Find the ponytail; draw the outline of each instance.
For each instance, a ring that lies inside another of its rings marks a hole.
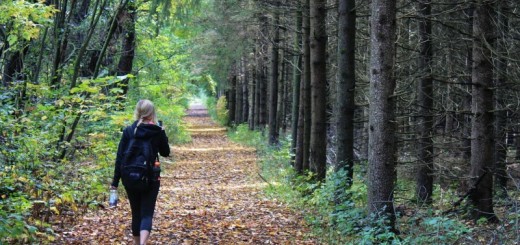
[[[134,130],[134,136],[135,134],[137,129],[140,125],[141,124],[143,123],[143,119],[141,117],[138,121],[136,126]]]

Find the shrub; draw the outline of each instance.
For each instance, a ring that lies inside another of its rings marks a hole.
[[[228,110],[226,109],[227,105],[227,100],[225,96],[221,96],[218,100],[216,106],[216,118],[217,122],[221,125],[227,125],[229,121]]]

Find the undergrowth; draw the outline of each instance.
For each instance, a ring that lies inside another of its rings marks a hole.
[[[453,198],[446,200],[435,200],[442,206],[421,206],[413,201],[413,182],[405,179],[398,180],[396,190],[396,225],[399,235],[391,230],[385,218],[375,215],[368,215],[366,210],[367,202],[367,184],[363,174],[365,164],[360,164],[355,167],[353,184],[350,188],[346,188],[346,175],[344,171],[335,172],[329,169],[326,180],[320,183],[314,182],[312,174],[296,175],[290,163],[291,155],[289,150],[290,140],[282,139],[280,145],[275,147],[268,146],[266,135],[259,131],[250,131],[245,124],[236,126],[229,134],[230,138],[234,141],[257,148],[262,176],[270,183],[264,192],[271,198],[281,200],[296,210],[306,210],[305,218],[308,224],[312,226],[314,235],[320,238],[323,243],[332,244],[483,244],[493,241],[504,244],[511,243],[518,243],[520,238],[518,228],[519,217],[518,212],[518,200],[508,206],[510,211],[503,215],[501,225],[487,224],[484,219],[476,223],[465,219],[463,215],[459,213],[444,214],[440,209],[448,203],[452,203],[457,196],[450,191],[442,190],[437,186],[435,193],[435,198]]]
[[[112,177],[116,152],[123,127],[132,124],[133,109],[137,99],[124,104],[115,96],[91,96],[90,100],[83,100],[79,95],[73,94],[54,102],[43,97],[33,108],[27,108],[25,113],[13,117],[17,110],[9,99],[7,91],[0,93],[0,146],[0,244],[21,244],[39,242],[53,242],[55,228],[71,226],[80,215],[90,209],[103,208],[107,202],[107,190]],[[170,136],[170,143],[189,140],[188,136],[180,122],[184,112],[183,105],[170,105],[166,99],[155,99],[160,119],[164,121]],[[71,140],[59,142],[60,134],[70,133],[69,127],[80,110],[84,113]],[[100,84],[79,85],[80,89],[96,91],[105,84],[100,80]],[[30,92],[40,96],[47,88],[42,85],[31,87]]]

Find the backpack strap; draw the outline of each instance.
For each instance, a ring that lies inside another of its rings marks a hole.
[[[139,125],[136,125],[134,129],[131,125],[124,130],[129,132],[126,132],[131,136],[130,141],[125,152],[125,153],[130,151],[134,144],[136,140],[135,141],[135,136]],[[154,161],[160,161],[159,157],[159,153],[157,152],[154,157]],[[150,167],[152,167],[154,163],[152,162]],[[152,141],[154,139],[152,138],[148,140]]]
[[[123,162],[126,162],[127,159],[125,158],[129,157],[127,153],[129,153],[135,143],[135,130],[132,130],[132,127],[130,126],[124,129],[123,134],[127,133],[130,137],[129,142],[127,146],[125,152],[124,150],[124,155]],[[133,135],[132,132],[132,131],[134,131]],[[123,167],[122,165],[121,167]]]

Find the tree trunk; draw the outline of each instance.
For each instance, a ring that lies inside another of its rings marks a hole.
[[[94,32],[101,15],[102,15],[104,8],[105,10],[105,5],[106,1],[104,1],[102,5],[99,9],[99,13],[96,14],[97,8],[99,4],[100,0],[96,0],[94,11],[92,18],[91,24],[89,28],[88,33],[76,57],[74,64],[73,75],[72,74],[70,89],[74,88],[76,85],[76,81],[79,75],[80,69],[80,65],[83,59],[83,57],[86,51]]]
[[[303,95],[302,99],[304,114],[304,121],[303,148],[302,170],[305,171],[310,169],[310,150],[311,128],[312,119],[311,114],[311,71],[310,38],[311,34],[310,21],[310,0],[303,0],[304,2],[303,26],[304,54],[304,59],[303,63],[304,65],[303,82],[304,80],[303,89]]]
[[[495,149],[494,151],[495,177],[497,181],[498,187],[505,191],[507,187],[508,177],[506,171],[507,142],[507,108],[505,96],[495,96]],[[507,14],[510,11],[506,1],[499,1],[497,9],[497,17],[498,29],[502,34],[497,43],[496,49],[499,57],[496,60],[496,78],[495,85],[497,95],[506,95],[507,93],[506,85],[508,76],[507,61],[505,58],[508,54],[506,49],[508,42],[507,38],[509,29]]]
[[[267,67],[263,66],[261,71],[260,88],[260,109],[259,111],[260,115],[259,120],[259,124],[262,129],[264,129],[267,124],[267,118],[268,120],[267,112],[268,114],[267,105],[267,94],[268,96],[267,90],[268,86],[267,79]]]
[[[3,76],[2,74],[3,79],[2,79],[4,88],[5,87],[9,87],[11,86],[13,81],[17,80],[21,80],[24,79],[24,75],[23,77],[22,72],[24,65],[24,56],[27,54],[28,50],[28,46],[24,46],[26,47],[21,50],[18,50],[13,53],[12,54],[7,60],[6,64],[4,65]]]
[[[471,103],[472,99],[471,96],[472,92],[471,90],[471,86],[468,86],[468,90],[469,90],[463,98],[463,107],[464,115],[463,113],[462,138],[462,156],[465,163],[469,163],[471,156],[471,123],[472,117],[469,112],[471,111]],[[472,73],[473,53],[469,43],[467,47],[466,60],[466,74],[470,74]],[[468,33],[471,33],[473,28],[473,9],[471,8],[466,10],[468,17]],[[471,75],[469,75],[464,82],[468,84],[472,84],[472,79]]]
[[[492,221],[498,221],[493,210],[493,164],[494,131],[493,128],[493,65],[491,61],[491,50],[486,46],[492,44],[492,37],[493,33],[492,18],[494,7],[491,0],[483,0],[475,5],[473,25],[473,33],[474,41],[473,45],[472,98],[471,162],[471,168],[472,188],[474,191],[470,192],[470,198],[475,208],[473,215],[475,219],[485,217]]]
[[[249,72],[247,68],[248,64],[246,58],[243,58],[242,72],[243,76],[242,89],[242,110],[241,123],[248,122],[249,112],[249,80],[250,82],[249,76]]]
[[[41,42],[42,42],[40,46],[39,51],[37,62],[37,63],[34,70],[33,71],[33,78],[32,80],[33,84],[38,84],[39,82],[39,75],[41,71],[42,63],[44,56],[44,51],[48,33],[48,28],[47,26],[44,30],[44,33],[42,37]]]
[[[267,91],[268,87],[267,76],[268,72],[267,71],[267,59],[266,55],[268,51],[268,46],[265,42],[260,44],[260,59],[261,64],[259,68],[259,81],[260,85],[259,94],[259,122],[258,124],[259,128],[264,129],[267,123],[267,95],[268,95]],[[266,16],[262,15],[260,18],[261,28],[261,32],[263,36],[268,36],[268,21]]]
[[[124,31],[121,54],[118,65],[117,70],[117,75],[122,76],[127,75],[132,73],[133,64],[133,60],[135,55],[136,39],[136,31],[135,27],[137,18],[137,8],[135,1],[131,0],[125,5],[126,7],[123,13],[124,19],[126,20],[123,25]],[[125,78],[122,82],[123,86],[123,94],[127,95],[128,91],[129,79]]]
[[[228,126],[233,126],[235,123],[235,113],[236,105],[235,107],[236,101],[236,92],[237,80],[237,76],[233,74],[230,79],[230,86],[228,96],[228,114],[229,112]]]
[[[321,180],[325,179],[326,169],[327,124],[327,103],[326,99],[327,95],[326,64],[326,50],[327,44],[326,23],[325,21],[327,12],[326,5],[326,0],[311,0],[310,13],[311,18],[310,22],[311,32],[310,40],[311,54],[311,112],[312,114],[311,125],[310,160],[311,169],[316,175],[316,179]]]
[[[286,96],[287,90],[287,73],[285,67],[286,62],[285,61],[285,48],[282,48],[280,52],[279,64],[280,66],[278,84],[279,88],[278,93],[278,97],[277,128],[277,134],[280,135],[280,131],[284,136],[286,127],[285,121],[286,119],[286,106],[287,100]]]
[[[269,133],[268,137],[270,145],[274,145],[278,144],[278,130],[277,122],[278,96],[279,60],[279,51],[280,31],[279,24],[280,16],[277,9],[275,10],[274,23],[274,37],[272,49],[271,62],[272,65],[270,87],[270,94],[269,123]]]
[[[257,97],[258,90],[256,85],[258,84],[256,75],[257,73],[256,66],[258,65],[253,65],[251,71],[251,76],[249,82],[250,89],[249,90],[249,94],[250,94],[249,98],[250,102],[249,113],[249,129],[252,130],[256,129],[257,118],[258,120],[257,111],[258,106],[257,101]],[[255,53],[254,50],[253,53]]]
[[[236,125],[238,125],[242,122],[242,118],[241,118],[243,113],[242,110],[243,106],[242,102],[243,98],[242,99],[243,93],[243,76],[244,76],[242,72],[242,64],[241,62],[237,64],[236,70],[237,76],[236,80],[235,99],[235,117],[234,122],[235,120]]]
[[[107,35],[105,39],[97,61],[94,69],[93,76],[95,79],[99,74],[100,68],[107,49],[112,39],[112,37],[116,31],[116,27],[118,26],[118,18],[123,10],[126,9],[127,4],[129,4],[130,0],[126,0],[121,4],[120,4],[111,19],[110,26],[108,30]],[[125,43],[130,42],[133,37],[134,40],[134,48],[135,48],[135,13],[132,13],[133,16],[129,16],[134,19],[132,21],[134,24],[132,37],[125,37]],[[135,12],[135,4],[136,3],[132,2],[133,7],[131,7],[127,10],[133,9],[133,11],[131,12]],[[127,54],[132,56],[133,60],[134,50],[132,49],[131,53]],[[124,51],[122,55],[123,58]],[[126,90],[125,93],[126,95]]]
[[[369,118],[369,147],[368,198],[368,209],[371,214],[377,216],[381,214],[386,215],[390,222],[389,225],[393,230],[395,223],[395,215],[393,206],[394,196],[394,186],[396,178],[396,170],[395,166],[396,158],[396,139],[395,132],[396,130],[394,108],[394,92],[396,84],[396,80],[394,76],[396,29],[396,0],[375,0],[372,2],[371,23],[370,93]]]
[[[298,174],[303,174],[305,169],[304,168],[304,136],[305,132],[304,127],[304,119],[306,112],[304,111],[304,107],[303,103],[305,99],[304,97],[305,93],[304,88],[304,81],[300,81],[301,85],[299,89],[300,99],[299,98],[300,103],[298,113],[298,121],[296,139],[297,137],[295,148],[295,157],[294,168]]]
[[[69,13],[68,17],[66,14],[67,12],[68,0],[65,0],[60,11],[62,12],[57,16],[57,22],[55,25],[55,37],[56,41],[53,65],[51,72],[51,86],[59,86],[60,81],[61,83],[62,73],[61,66],[65,58],[66,51],[68,44],[68,37],[70,33],[70,29],[69,25],[71,21],[73,14],[76,4],[76,0],[71,0]]]
[[[432,26],[430,17],[431,13],[431,0],[426,0],[418,2],[419,22],[419,45],[420,53],[419,60],[420,82],[419,80],[417,103],[419,107],[418,126],[417,133],[419,137],[417,147],[417,158],[420,164],[418,171],[416,193],[419,201],[424,202],[431,203],[433,190],[433,159],[433,119],[432,113],[433,105],[433,84],[431,67],[433,58],[431,37],[432,33]]]
[[[355,100],[355,86],[356,82],[355,73],[355,59],[356,19],[355,0],[340,0],[338,8],[339,15],[338,26],[338,73],[337,98],[337,120],[336,125],[337,135],[336,170],[344,170],[347,174],[347,186],[351,186],[353,175],[354,147],[354,122]]]
[[[301,5],[297,12],[296,19],[296,29],[297,31],[295,41],[295,45],[296,53],[293,59],[294,59],[292,89],[292,96],[291,119],[291,153],[296,154],[297,150],[295,148],[297,144],[299,126],[299,122],[300,98],[300,87],[302,63],[301,55],[302,41],[302,35],[300,31],[302,30],[302,12]],[[294,156],[292,161],[296,161],[296,156]],[[296,166],[294,162],[293,165]],[[301,162],[299,165],[301,166]]]
[[[255,129],[260,129],[260,111],[261,101],[260,97],[262,96],[261,90],[262,86],[261,87],[262,81],[261,82],[262,77],[262,73],[263,65],[262,58],[261,58],[257,56],[256,60],[255,77],[255,100],[254,119],[254,123]],[[256,54],[259,55],[260,51],[257,50]]]

